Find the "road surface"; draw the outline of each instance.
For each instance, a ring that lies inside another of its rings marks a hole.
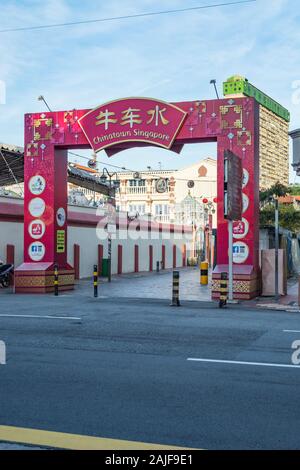
[[[61,296],[0,295],[0,339],[7,344],[7,364],[0,366],[0,441],[6,440],[7,426],[12,427],[12,437],[19,428],[48,431],[132,442],[154,444],[203,449],[299,449],[300,412],[299,407],[300,367],[292,364],[292,343],[300,338],[300,315],[296,313],[261,311],[236,306],[220,311],[215,304],[184,301],[182,308],[170,308],[168,299],[151,299],[105,296],[94,300],[91,289]],[[132,288],[133,280],[127,279]]]

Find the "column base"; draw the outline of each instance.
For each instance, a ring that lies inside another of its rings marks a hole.
[[[24,263],[16,269],[14,274],[15,278],[15,293],[49,293],[54,292],[54,263]],[[75,273],[73,268],[69,265],[59,268],[59,291],[66,291],[74,289],[75,279]]]
[[[261,288],[260,275],[254,270],[253,266],[244,266],[234,265],[234,283],[233,281],[234,299],[237,300],[250,300],[255,298],[259,296],[261,292]],[[220,300],[220,294],[221,274],[225,272],[228,274],[229,270],[228,265],[217,265],[213,272],[212,279],[212,300]]]

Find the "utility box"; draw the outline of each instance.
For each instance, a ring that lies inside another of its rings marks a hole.
[[[266,297],[275,295],[275,249],[270,250],[262,250],[261,255],[262,277],[262,296]],[[287,295],[287,274],[286,251],[284,250],[280,249],[278,255],[278,277],[279,295],[283,296]]]
[[[108,277],[109,273],[109,259],[107,259],[103,258],[102,261],[102,268],[101,275],[104,277]]]

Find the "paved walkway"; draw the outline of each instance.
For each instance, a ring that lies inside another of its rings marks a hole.
[[[300,310],[298,303],[298,281],[295,277],[288,280],[287,295],[280,298],[278,302],[276,301],[274,297],[261,297],[257,299],[247,302],[245,302],[246,305],[251,307],[254,303],[257,308],[266,309],[279,310],[293,312],[299,312]]]
[[[164,299],[171,299],[172,295],[172,270],[156,273],[147,273],[131,274],[113,277],[111,284],[105,279],[99,281],[99,296],[114,297]],[[211,282],[206,286],[200,286],[200,273],[198,268],[186,268],[180,270],[180,300],[185,301],[200,301],[207,302],[211,301]],[[275,301],[274,297],[261,297],[248,301],[240,302],[244,305],[251,308],[259,308],[294,312],[299,312],[298,299],[298,280],[293,278],[288,281],[288,295],[280,298],[279,302]],[[80,295],[85,295],[93,288],[91,280],[83,280],[78,284],[76,293]]]
[[[104,280],[100,279],[99,284],[99,296],[112,297],[141,298],[164,299],[172,299],[172,270],[155,273],[144,273],[123,275],[113,277],[111,284]],[[180,300],[203,301],[211,301],[211,286],[200,286],[200,272],[198,268],[186,268],[180,270]],[[86,295],[87,291],[92,290],[93,285],[91,280],[80,281],[77,287],[78,294]]]
[[[100,278],[98,291],[99,297],[112,298],[123,298],[160,299],[167,300],[172,298],[172,270],[149,273],[125,274],[118,276],[113,276],[111,284],[105,279]],[[180,275],[180,301],[200,301],[207,302],[211,301],[211,282],[206,286],[200,286],[200,273],[199,268],[187,268],[179,269]],[[242,302],[246,307],[288,311],[293,312],[299,312],[298,299],[298,280],[293,278],[288,281],[288,295],[276,302],[274,297],[262,297],[249,301]],[[91,278],[77,283],[75,291],[59,295],[86,296],[93,296],[93,282]],[[8,295],[12,293],[12,289],[6,289],[0,288],[0,295]]]

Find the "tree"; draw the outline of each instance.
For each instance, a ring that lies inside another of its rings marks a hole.
[[[260,215],[260,226],[274,226],[275,218],[275,208],[271,199],[283,197],[289,194],[294,196],[300,193],[300,185],[286,186],[278,182],[267,190],[260,192],[260,204],[261,208]],[[279,223],[281,227],[294,232],[300,232],[300,211],[295,208],[293,204],[279,204]]]
[[[279,224],[281,227],[291,231],[292,232],[296,233],[300,232],[300,210],[295,209],[293,205],[279,205]],[[273,204],[268,204],[261,210],[260,215],[260,226],[274,226],[275,216],[275,208]]]
[[[286,196],[289,192],[289,187],[284,185],[279,182],[275,184],[270,188],[264,191],[260,191],[260,198],[261,206],[263,207],[269,202],[271,198],[276,198]]]
[[[291,185],[290,184],[288,193],[293,196],[300,196],[300,185],[298,184],[294,185]]]

